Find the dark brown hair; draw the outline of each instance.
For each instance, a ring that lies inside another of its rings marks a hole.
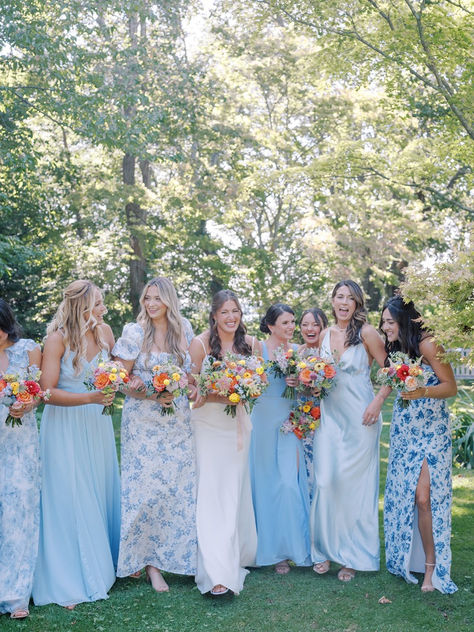
[[[242,321],[242,309],[235,293],[230,290],[221,290],[213,296],[209,317],[209,329],[210,333],[209,340],[210,354],[217,359],[221,358],[222,354],[222,350],[221,341],[218,333],[215,315],[225,302],[229,301],[233,301],[239,309],[241,315],[241,319],[234,335],[233,350],[237,353],[243,355],[251,355],[252,351],[245,339],[246,332],[246,328]]]
[[[361,335],[360,333],[363,326],[367,321],[367,311],[365,305],[365,300],[363,292],[360,286],[355,282],[351,280],[343,280],[336,285],[332,293],[332,298],[334,298],[339,288],[344,286],[348,287],[356,303],[356,307],[347,328],[346,333],[345,345],[349,347],[356,345],[362,342]],[[335,312],[333,308],[332,312],[334,317],[337,321]]]

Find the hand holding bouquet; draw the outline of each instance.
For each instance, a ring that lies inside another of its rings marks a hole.
[[[382,385],[396,389],[399,393],[404,392],[410,392],[423,387],[426,383],[428,379],[428,375],[421,365],[421,357],[414,360],[407,355],[401,352],[396,352],[389,355],[389,367],[382,367],[377,373],[377,382]],[[406,408],[410,402],[399,397],[398,401],[400,408]]]
[[[89,375],[84,383],[86,387],[89,391],[100,391],[105,395],[114,395],[118,391],[120,387],[128,383],[130,379],[128,372],[119,362],[109,361],[100,361],[96,369]],[[113,415],[114,411],[113,401],[102,409],[102,414],[107,415]]]
[[[298,390],[307,388],[311,390],[317,389],[319,392],[318,398],[324,398],[334,385],[337,372],[333,361],[327,358],[323,358],[315,355],[309,355],[300,360],[297,365],[299,371],[298,376],[299,385]]]
[[[187,376],[181,367],[170,363],[155,366],[152,369],[153,376],[151,382],[147,382],[147,392],[161,394],[165,392],[172,394],[173,398],[187,394],[188,390],[188,381]],[[174,405],[172,401],[169,406],[161,405],[161,415],[169,415],[175,412]]]
[[[274,351],[274,360],[269,362],[270,370],[278,377],[298,377],[299,370],[298,364],[301,360],[301,358],[297,352],[291,347],[287,349],[282,345]],[[296,387],[287,385],[282,393],[282,397],[289,399],[296,399]]]
[[[320,407],[313,401],[304,401],[298,403],[297,407],[291,410],[289,417],[281,426],[280,431],[285,434],[288,434],[292,432],[301,440],[313,432],[319,426],[321,413],[320,412]]]
[[[24,407],[48,400],[50,396],[49,390],[42,391],[39,382],[41,371],[35,366],[31,366],[24,375],[16,374],[0,374],[0,404],[4,405],[15,411],[21,411]],[[9,413],[6,418],[5,423],[13,427],[22,425],[21,418],[15,417]]]
[[[201,395],[218,395],[229,399],[231,403],[225,407],[225,412],[232,417],[236,417],[236,405],[241,403],[249,414],[252,410],[257,399],[268,386],[264,360],[257,356],[242,356],[227,352],[220,361],[210,357],[200,374],[194,375]]]

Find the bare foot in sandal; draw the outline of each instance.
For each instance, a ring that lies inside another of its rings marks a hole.
[[[290,572],[290,568],[289,564],[287,560],[283,560],[275,565],[275,572],[278,574],[282,575],[286,574]]]
[[[355,576],[356,572],[354,569],[347,567],[342,567],[339,571],[337,575],[338,579],[343,582],[348,582],[352,580]]]
[[[330,567],[330,562],[329,560],[325,560],[325,561],[313,564],[313,571],[318,574],[324,574],[328,572]]]
[[[27,609],[18,609],[10,614],[10,618],[13,619],[23,619],[29,616],[29,610]]]

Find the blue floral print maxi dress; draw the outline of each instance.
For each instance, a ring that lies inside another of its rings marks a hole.
[[[196,571],[197,546],[195,513],[196,483],[194,438],[190,421],[190,409],[187,397],[180,397],[174,400],[175,414],[161,416],[161,405],[156,401],[126,397],[122,415],[121,438],[121,534],[117,575],[121,577],[129,575],[149,565],[168,572],[186,575],[194,575]],[[151,369],[154,365],[170,361],[176,363],[176,359],[168,353],[143,353],[142,348],[144,333],[142,327],[135,323],[128,323],[113,350],[113,355],[124,360],[135,360],[132,375],[138,375],[144,382],[151,381],[152,375]],[[193,336],[190,324],[183,321],[188,344]],[[187,353],[183,370],[190,371],[190,359]]]
[[[415,503],[415,493],[423,461],[427,461],[430,477],[430,493],[436,564],[432,579],[433,586],[442,593],[453,593],[458,589],[450,577],[451,555],[450,545],[452,488],[451,483],[451,436],[448,410],[445,399],[425,398],[411,401],[408,407],[402,409],[395,400],[391,426],[389,459],[384,500],[384,516],[386,563],[389,572],[402,577],[409,583],[418,583],[411,571],[424,573],[425,556],[418,527],[418,518]],[[438,378],[432,372],[427,383],[428,386],[439,384]],[[431,369],[424,365],[425,370]]]
[[[0,613],[14,612],[18,610],[28,609],[38,549],[40,484],[39,447],[37,424],[34,410],[23,416],[21,426],[6,425],[5,420],[8,414],[8,407],[1,405],[0,410]],[[38,346],[33,340],[21,339],[5,350],[9,359],[7,373],[24,373],[29,365],[28,352]]]

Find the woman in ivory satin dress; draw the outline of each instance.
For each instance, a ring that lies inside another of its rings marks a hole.
[[[382,367],[386,357],[383,341],[375,328],[366,322],[366,312],[362,290],[354,281],[346,280],[336,284],[332,294],[332,307],[336,323],[321,334],[321,354],[325,357],[332,357],[338,361],[336,384],[321,402],[321,423],[314,436],[314,496],[311,509],[312,558],[315,573],[322,574],[328,572],[331,560],[341,565],[338,576],[341,581],[350,581],[355,575],[355,570],[374,571],[379,569],[378,491],[379,485],[379,439],[381,427],[381,406],[390,389],[382,388],[375,399],[370,378],[370,367],[374,358]]]
[[[198,548],[196,583],[201,593],[211,592],[213,596],[221,596],[231,592],[238,594],[242,589],[247,571],[244,566],[254,566],[257,541],[251,493],[248,459],[251,425],[246,412],[242,423],[223,412],[225,406],[230,403],[228,399],[218,396],[197,397],[192,413],[196,445],[197,477],[197,506],[196,517]],[[231,290],[221,290],[213,298],[209,318],[210,328],[192,341],[190,347],[193,374],[199,372],[209,357],[220,358],[224,352],[234,352],[242,355],[261,354],[261,348],[259,343],[246,334],[242,319],[242,311],[236,295]]]

